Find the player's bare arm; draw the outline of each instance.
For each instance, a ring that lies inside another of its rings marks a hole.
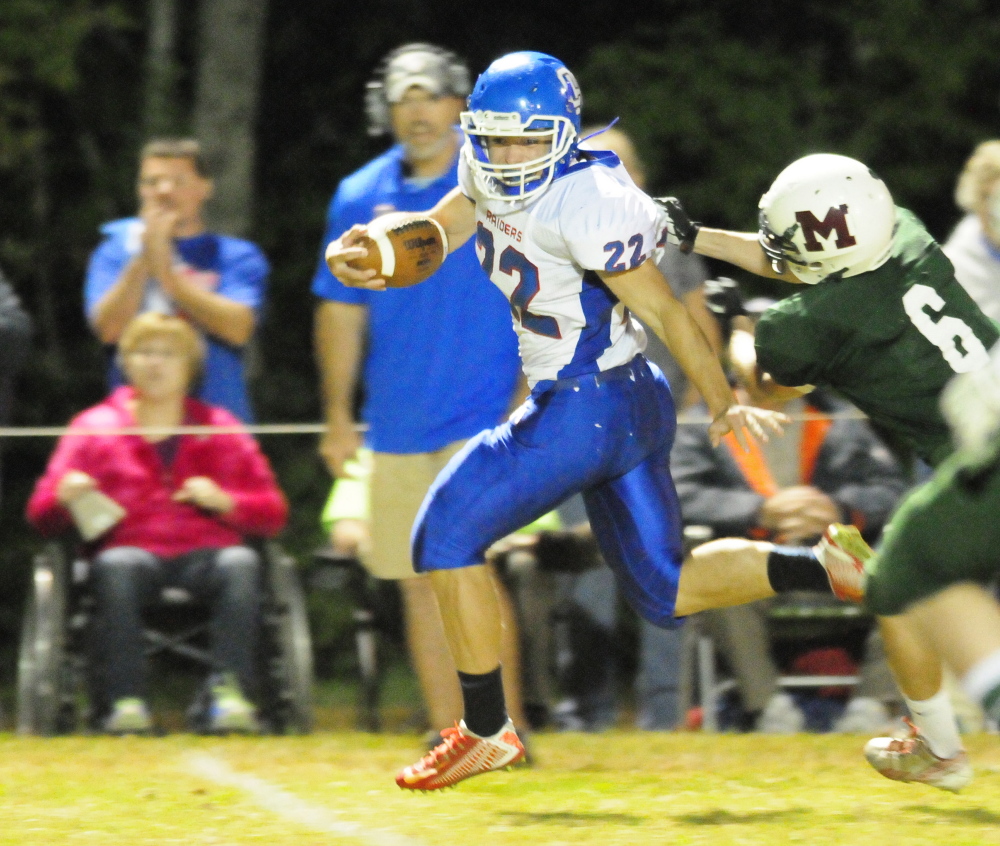
[[[363,269],[354,266],[350,263],[368,256],[368,251],[362,242],[368,235],[369,223],[355,225],[329,244],[325,251],[325,260],[330,271],[343,285],[371,290],[385,290],[386,283],[373,268]],[[445,230],[450,253],[462,246],[475,231],[474,203],[457,188],[450,192],[430,210],[419,212],[396,212],[385,216],[385,222],[395,223],[414,219],[431,217]]]
[[[723,260],[761,276],[792,282],[801,281],[790,272],[778,272],[762,248],[757,234],[736,232],[708,228],[692,221],[677,198],[667,197],[656,201],[664,213],[667,238],[684,252],[695,252],[710,258]],[[755,401],[786,401],[810,392],[814,386],[781,386],[770,375],[761,371],[757,365],[752,324],[744,317],[736,317],[733,322],[733,329],[729,346],[730,362],[739,379]],[[787,267],[782,263],[782,271]]]
[[[753,402],[785,402],[809,393],[814,389],[814,385],[785,386],[776,382],[770,374],[763,371],[757,361],[752,322],[745,316],[734,317],[728,349],[730,364],[739,381],[747,390]]]
[[[790,272],[780,273],[775,271],[760,245],[757,232],[740,232],[700,227],[692,250],[703,256],[722,260],[762,277],[773,278],[796,284],[799,280]]]
[[[732,431],[743,448],[749,448],[745,430],[766,441],[769,430],[779,434],[788,418],[782,413],[740,405],[733,394],[717,357],[700,329],[683,304],[674,295],[665,279],[652,261],[648,260],[637,268],[617,273],[599,272],[601,277],[615,295],[658,335],[698,389],[708,406],[713,419],[708,429],[713,445],[717,445],[727,432]]]
[[[791,272],[777,272],[760,245],[758,233],[713,229],[692,221],[680,201],[672,197],[663,197],[656,200],[665,217],[665,225],[668,241],[678,246],[682,252],[693,252],[707,257],[725,261],[760,276],[779,279],[795,283],[799,281]]]
[[[457,187],[451,190],[427,215],[436,220],[444,229],[448,238],[449,249],[452,253],[462,246],[476,231],[475,203],[468,197],[462,193],[461,188]]]

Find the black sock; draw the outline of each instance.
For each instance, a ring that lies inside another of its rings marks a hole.
[[[833,593],[826,571],[811,549],[807,547],[794,547],[774,546],[768,557],[767,564],[767,573],[770,584],[776,593],[804,590],[824,592],[829,594]]]
[[[502,729],[507,720],[507,716],[500,665],[494,671],[484,674],[471,674],[458,672],[464,703],[464,719],[466,727],[479,736],[486,737],[494,735]]]

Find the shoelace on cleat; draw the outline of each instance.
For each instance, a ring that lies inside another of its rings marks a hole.
[[[887,751],[902,753],[912,752],[918,740],[919,734],[919,730],[913,722],[907,717],[903,717],[902,720],[908,728],[909,734],[900,738],[893,738],[887,746]]]
[[[441,732],[443,742],[432,749],[420,762],[420,766],[424,768],[434,767],[440,761],[445,760],[449,753],[459,751],[458,747],[462,740],[468,739],[457,726],[445,728]]]

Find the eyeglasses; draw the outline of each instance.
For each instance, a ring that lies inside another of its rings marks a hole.
[[[164,360],[172,360],[179,359],[184,357],[183,353],[175,349],[159,348],[145,348],[141,347],[130,351],[125,355],[132,358],[158,358]]]

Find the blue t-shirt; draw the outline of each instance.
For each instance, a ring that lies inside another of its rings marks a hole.
[[[356,223],[366,223],[376,216],[392,211],[419,211],[429,209],[457,185],[457,158],[448,172],[430,184],[410,182],[403,177],[403,149],[397,145],[342,181],[329,206],[326,230],[311,290],[321,298],[368,306],[368,340],[363,374],[365,399],[361,417],[368,425],[367,444],[380,453],[427,453],[496,425],[502,420],[514,391],[520,366],[509,306],[503,294],[487,279],[476,257],[474,238],[448,257],[441,269],[426,281],[412,287],[378,292],[345,287],[331,275],[322,256],[326,245]]]
[[[249,241],[212,233],[174,240],[179,271],[214,293],[250,307],[259,313],[264,302],[269,265],[261,250]],[[235,347],[206,334],[207,355],[201,383],[196,395],[205,402],[225,408],[244,422],[252,422],[253,416],[245,375],[242,347]],[[142,222],[137,217],[108,222],[101,229],[104,239],[91,255],[85,282],[85,309],[89,320],[97,303],[114,284],[130,260],[141,248]],[[154,279],[147,282],[140,310],[172,314],[180,311]],[[108,377],[111,387],[122,383],[123,377],[116,363],[111,362]]]

